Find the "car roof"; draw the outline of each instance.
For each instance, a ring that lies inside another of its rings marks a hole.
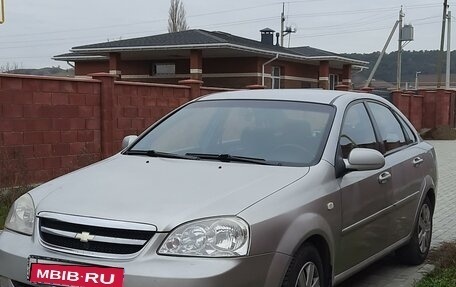
[[[361,98],[366,98],[379,99],[379,97],[371,94],[351,92],[315,89],[267,89],[263,90],[245,90],[215,93],[199,98],[198,101],[215,100],[274,100],[297,101],[326,104],[332,104],[336,99],[341,98],[349,101]]]

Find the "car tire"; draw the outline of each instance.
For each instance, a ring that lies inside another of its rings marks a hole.
[[[405,264],[410,265],[418,265],[424,262],[427,257],[430,247],[432,235],[433,217],[433,207],[429,199],[430,198],[426,198],[420,207],[417,221],[413,232],[412,237],[408,243],[404,246],[400,248],[396,251],[399,261]]]
[[[305,243],[293,258],[288,269],[282,284],[282,287],[329,287],[328,274],[325,274],[325,269],[320,255],[317,249],[311,244]]]

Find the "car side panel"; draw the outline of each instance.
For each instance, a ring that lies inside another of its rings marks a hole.
[[[412,146],[395,153],[388,156],[385,159],[395,165],[392,169],[392,180],[394,187],[394,191],[388,203],[392,205],[391,220],[391,230],[390,245],[407,236],[412,232],[414,225],[414,218],[424,186],[424,168],[422,164],[414,164],[413,160],[420,158],[424,160],[424,151],[415,146]]]
[[[335,272],[337,274],[344,272],[369,257],[379,252],[388,246],[388,240],[386,240],[389,234],[390,219],[388,216],[388,203],[387,199],[391,197],[392,189],[392,183],[388,182],[381,184],[378,179],[379,175],[386,171],[390,171],[391,167],[387,165],[381,169],[373,171],[354,171],[347,174],[338,180],[341,188],[342,204],[342,224],[340,248],[336,257]]]

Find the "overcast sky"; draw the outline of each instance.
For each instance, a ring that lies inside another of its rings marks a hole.
[[[51,60],[52,56],[68,52],[71,47],[110,40],[131,38],[166,33],[169,0],[5,0],[5,23],[0,25],[0,66],[13,63],[25,68],[34,68],[46,66],[57,66],[68,67],[65,63]],[[299,0],[286,2],[285,9],[287,24],[297,28],[297,33],[291,36],[291,46],[310,46],[339,53],[348,52],[366,53],[381,50],[397,18],[402,4],[404,8],[405,24],[410,23],[415,27],[415,41],[406,46],[406,50],[427,50],[439,48],[443,0]],[[190,28],[223,31],[241,36],[259,40],[259,30],[266,27],[279,31],[282,2],[274,0],[183,0],[187,14],[187,21]],[[397,48],[397,35],[390,45],[389,52]],[[456,5],[456,0],[449,0],[450,8]],[[453,49],[456,49],[456,37],[452,37]]]

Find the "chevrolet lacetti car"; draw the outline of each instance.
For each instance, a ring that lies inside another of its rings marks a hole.
[[[125,137],[121,152],[107,159],[39,186],[21,197],[12,206],[0,237],[0,270],[1,286],[145,286],[149,287],[262,286],[333,286],[383,256],[395,251],[406,264],[419,264],[427,257],[430,244],[437,183],[435,150],[422,140],[407,119],[386,100],[370,94],[315,90],[263,90],[219,93],[197,99],[177,109],[156,123],[138,137]]]

